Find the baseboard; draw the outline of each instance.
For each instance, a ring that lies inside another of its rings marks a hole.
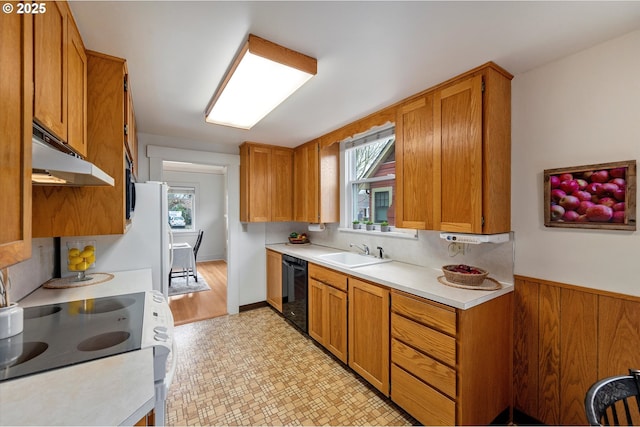
[[[244,305],[239,306],[239,312],[243,312],[269,306],[267,302],[266,301],[262,301],[260,302]]]

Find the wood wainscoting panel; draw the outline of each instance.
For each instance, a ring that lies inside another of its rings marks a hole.
[[[588,425],[585,413],[584,398],[586,391],[597,379],[597,356],[595,344],[597,340],[598,297],[592,294],[570,289],[561,289],[560,323],[561,327],[560,358],[560,402],[561,406],[559,423],[563,425]]]
[[[628,368],[640,368],[640,298],[606,291],[515,275],[514,348],[514,408],[546,424],[553,425],[587,425],[584,409],[584,398],[590,386],[598,380],[610,376],[628,373]]]
[[[599,301],[598,346],[598,379],[615,375],[626,374],[629,368],[640,369],[640,302],[620,299],[607,296],[600,296]]]

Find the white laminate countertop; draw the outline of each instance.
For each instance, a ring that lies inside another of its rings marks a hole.
[[[513,284],[501,283],[502,288],[494,291],[470,290],[443,285],[438,281],[438,277],[443,275],[441,269],[433,269],[395,261],[387,262],[354,268],[346,268],[324,261],[319,255],[345,251],[338,249],[316,245],[285,244],[266,244],[266,248],[312,262],[343,273],[392,288],[460,309],[468,309],[513,291]]]
[[[10,380],[0,382],[0,425],[117,425],[134,422],[153,409],[155,398],[153,362],[153,348],[148,348]],[[152,277],[150,269],[114,273],[114,279],[100,284],[64,289],[53,289],[39,288],[18,303],[23,307],[147,291],[152,290]]]

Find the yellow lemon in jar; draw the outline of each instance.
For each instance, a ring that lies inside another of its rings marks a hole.
[[[95,255],[92,255],[88,257],[84,260],[88,263],[87,264],[91,265],[94,264],[95,260],[96,260]]]
[[[72,257],[70,255],[69,259],[68,264],[73,265],[77,264],[83,261],[83,258],[82,258],[78,256]]]
[[[84,271],[88,269],[89,265],[87,262],[82,262],[75,265],[75,270],[78,271]]]
[[[76,265],[78,264],[69,264],[68,266],[68,270],[71,271],[76,271]]]
[[[87,258],[94,255],[94,251],[92,250],[84,250],[78,255],[83,258]]]
[[[90,251],[94,252],[95,251],[95,247],[92,245],[88,245],[84,247],[84,251]]]
[[[81,251],[77,248],[70,248],[68,252],[69,257],[72,257],[79,256],[80,252]]]

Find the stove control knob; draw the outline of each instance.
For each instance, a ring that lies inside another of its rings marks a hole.
[[[169,339],[169,336],[167,334],[163,333],[157,333],[153,336],[156,341],[160,341],[165,342]]]
[[[164,302],[164,298],[162,296],[158,295],[153,295],[153,298],[154,302],[158,303],[162,303]]]
[[[167,327],[162,326],[158,326],[153,329],[155,333],[161,333],[166,334],[167,330]]]

